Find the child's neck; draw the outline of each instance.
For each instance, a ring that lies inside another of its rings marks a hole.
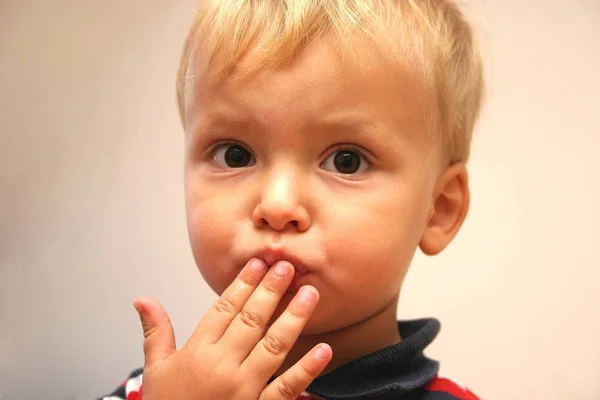
[[[364,320],[335,331],[314,335],[304,335],[299,338],[282,365],[276,375],[283,373],[293,365],[312,348],[319,343],[327,343],[332,347],[333,357],[323,373],[324,374],[363,356],[389,346],[400,342],[401,340],[397,325],[396,314],[398,298],[394,298],[384,309]]]

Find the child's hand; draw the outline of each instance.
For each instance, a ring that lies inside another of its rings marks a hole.
[[[145,363],[143,379],[143,400],[196,399],[295,399],[321,372],[332,358],[332,352],[328,345],[322,344],[315,347],[293,366],[267,386],[268,381],[281,365],[315,308],[319,297],[316,288],[303,287],[282,314],[264,334],[266,326],[291,282],[294,274],[294,267],[289,262],[278,262],[271,270],[260,260],[253,259],[247,264],[234,281],[201,320],[188,342],[176,352],[173,328],[168,316],[160,304],[151,298],[139,298],[134,304],[141,318],[145,339],[144,343]]]

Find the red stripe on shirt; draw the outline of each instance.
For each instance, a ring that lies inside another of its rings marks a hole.
[[[128,394],[127,395],[126,400],[142,400],[142,387],[140,387],[139,391],[133,391]]]
[[[470,391],[467,389],[458,385],[450,379],[442,378],[436,378],[430,382],[427,386],[427,390],[432,391],[446,392],[462,400],[481,400]]]

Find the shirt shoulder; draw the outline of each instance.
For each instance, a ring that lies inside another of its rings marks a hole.
[[[101,397],[97,400],[142,400],[142,389],[143,369],[141,368],[132,372],[126,380],[114,390],[111,394],[107,396]]]
[[[432,380],[419,391],[418,400],[482,400],[477,396],[465,386],[450,378],[438,376]],[[98,400],[142,400],[142,391],[143,369],[137,369],[131,373],[127,379],[113,391],[110,395],[98,398]],[[312,400],[320,398],[304,392],[298,399],[308,399]],[[411,400],[414,397],[410,396]]]
[[[424,387],[424,391],[423,400],[482,400],[477,396],[465,386],[450,378],[437,376]]]

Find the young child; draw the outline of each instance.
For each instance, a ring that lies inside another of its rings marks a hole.
[[[178,76],[179,107],[185,132],[185,197],[190,242],[198,268],[208,283],[221,297],[204,316],[187,343],[176,351],[173,329],[165,310],[154,300],[143,296],[134,302],[143,324],[145,369],[137,371],[107,399],[181,400],[186,399],[425,399],[429,400],[478,399],[466,389],[438,375],[438,363],[422,353],[441,327],[435,318],[397,322],[396,313],[401,286],[417,247],[430,256],[440,253],[454,238],[468,213],[469,193],[466,165],[473,128],[479,112],[483,89],[481,60],[469,24],[449,0],[208,0],[203,2],[187,39]]]

